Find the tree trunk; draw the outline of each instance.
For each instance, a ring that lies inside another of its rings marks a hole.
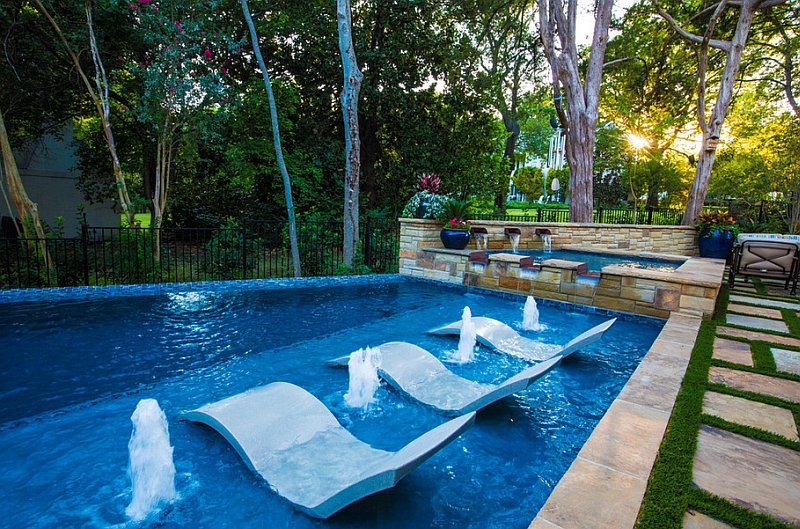
[[[339,43],[344,75],[344,85],[341,98],[344,121],[346,163],[345,168],[344,197],[344,226],[343,262],[346,266],[351,267],[359,237],[358,217],[359,213],[359,180],[360,146],[358,119],[358,99],[363,76],[358,67],[352,39],[351,13],[349,0],[337,0],[337,14],[339,34]]]
[[[594,131],[596,120],[586,124],[582,115],[580,121],[572,124],[567,132],[566,145],[566,153],[570,170],[569,183],[570,221],[578,223],[591,223],[593,219],[593,162],[595,139]]]
[[[240,0],[245,18],[251,35],[252,45],[264,80],[269,102],[273,133],[273,138],[276,154],[276,159],[282,176],[289,226],[290,243],[295,277],[302,277],[301,266],[296,230],[295,213],[293,203],[290,179],[283,159],[276,105],[267,69],[262,56],[258,42],[258,38],[246,0]]]
[[[567,13],[563,11],[564,6],[560,1],[546,0],[537,0],[540,14],[540,35],[551,70],[554,102],[562,128],[566,131],[566,153],[570,171],[569,191],[570,199],[570,222],[591,223],[593,215],[593,162],[600,89],[605,52],[608,40],[608,28],[610,24],[613,0],[596,0],[595,5],[595,21],[590,55],[584,66],[578,55],[575,34],[577,11],[577,0],[567,2]],[[585,70],[583,82],[580,73]],[[567,100],[563,105],[562,97]]]
[[[735,4],[740,10],[738,19],[732,39],[728,41],[712,39],[716,23],[720,18],[728,4],[724,2],[717,5],[709,21],[705,35],[701,36],[691,34],[682,29],[668,13],[659,9],[658,14],[667,21],[682,38],[691,43],[700,45],[697,97],[697,112],[699,125],[704,136],[693,181],[682,220],[682,225],[690,225],[694,223],[703,207],[715,158],[716,146],[733,93],[743,51],[747,40],[754,15],[758,10],[785,2],[787,0],[744,0],[739,4]],[[706,78],[708,63],[708,51],[710,47],[726,51],[726,61],[717,93],[717,98],[709,118],[706,120]]]
[[[8,192],[17,214],[22,221],[23,234],[27,238],[38,238],[40,247],[48,274],[50,273],[51,262],[45,239],[45,235],[39,217],[37,204],[31,201],[27,194],[20,176],[10,143],[2,114],[0,110],[0,152],[2,156],[3,172],[5,173]],[[28,233],[31,226],[33,227],[35,234]]]
[[[682,225],[690,225],[694,223],[702,210],[709,185],[711,172],[715,158],[715,150],[709,151],[701,147],[696,168],[695,176],[690,189],[682,221]],[[707,145],[707,140],[704,134],[703,146]]]

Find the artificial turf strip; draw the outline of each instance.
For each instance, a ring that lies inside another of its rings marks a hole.
[[[794,337],[800,337],[800,318],[798,318],[797,311],[790,309],[783,308],[781,311],[783,321],[784,321],[789,329],[790,335]]]
[[[782,522],[768,515],[757,513],[718,497],[698,488],[694,488],[689,493],[690,508],[698,511],[710,517],[735,527],[743,529],[789,529],[797,527]]]
[[[689,503],[688,493],[692,485],[692,467],[702,415],[702,406],[711,358],[717,323],[713,320],[702,323],[676,402],[649,479],[648,484],[636,524],[636,529],[681,529],[682,520]]]
[[[776,372],[776,365],[771,350],[771,344],[763,341],[753,341],[751,344],[751,350],[754,366],[756,369],[773,374]]]

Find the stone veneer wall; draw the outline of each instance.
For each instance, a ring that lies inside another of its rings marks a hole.
[[[706,318],[711,317],[724,273],[724,260],[690,259],[674,272],[663,272],[611,266],[605,267],[600,278],[587,277],[578,272],[577,262],[549,260],[539,269],[528,268],[524,257],[511,254],[495,254],[488,257],[486,264],[470,263],[470,254],[476,251],[474,240],[466,250],[445,250],[439,241],[440,222],[402,218],[400,244],[400,274],[536,296],[660,318],[668,318],[671,312]],[[554,248],[566,246],[600,249],[691,255],[696,253],[696,230],[690,227],[674,227],[559,224],[529,224],[491,221],[475,223],[489,232],[488,249],[510,249],[509,237],[504,234],[504,227],[519,227],[521,234],[520,249],[538,249],[542,247],[541,237],[534,235],[534,229],[550,229]]]

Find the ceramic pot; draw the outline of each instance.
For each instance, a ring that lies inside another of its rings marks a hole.
[[[445,248],[452,249],[456,249],[460,250],[466,247],[470,240],[470,234],[468,230],[463,230],[445,229],[447,228],[441,230],[440,234],[440,238]]]
[[[732,230],[723,230],[717,229],[713,230],[706,228],[699,233],[698,242],[699,251],[701,257],[705,257],[726,259],[730,253],[734,242],[734,235]]]

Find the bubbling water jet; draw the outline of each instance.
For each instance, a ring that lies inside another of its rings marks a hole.
[[[462,315],[462,323],[456,359],[463,363],[472,361],[474,357],[474,349],[476,342],[476,328],[471,316],[471,312],[468,306],[465,306]]]
[[[528,296],[524,306],[523,313],[522,330],[538,331],[544,327],[539,322],[539,314],[536,302],[533,296]]]
[[[125,513],[133,521],[141,521],[150,514],[159,510],[161,505],[177,498],[175,487],[175,469],[173,461],[173,448],[170,444],[167,418],[155,399],[141,399],[131,417],[133,429],[128,445],[129,451],[128,474],[132,483],[132,500]]]
[[[374,394],[380,384],[377,370],[381,363],[381,355],[380,348],[368,348],[352,352],[348,363],[349,379],[349,386],[348,391],[344,396],[345,403],[351,408],[367,408],[369,404],[375,400]]]

